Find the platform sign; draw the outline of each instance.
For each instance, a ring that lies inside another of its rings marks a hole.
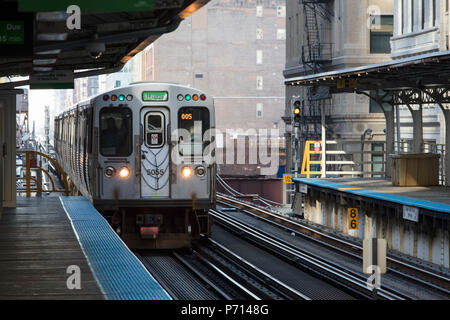
[[[417,222],[419,221],[419,208],[406,206],[404,204],[403,209],[403,219],[412,221]]]
[[[0,45],[23,45],[25,41],[25,30],[24,26],[25,22],[22,20],[14,20],[12,21],[0,21]]]
[[[45,73],[38,73],[30,75],[30,89],[74,89],[74,75],[73,71],[69,70],[57,70],[57,71]]]
[[[314,144],[314,154],[319,154],[320,152],[321,146],[321,142],[317,141]]]
[[[292,175],[290,174],[287,174],[283,175],[283,180],[285,184],[291,184],[292,182]]]
[[[348,208],[348,216],[349,230],[357,230],[359,226],[359,213],[357,208]]]
[[[308,189],[306,184],[299,184],[299,192],[305,194],[307,194]]]
[[[15,57],[25,55],[33,56],[34,16],[30,13],[20,13],[16,12],[17,8],[13,6],[2,4],[2,11],[0,11],[0,57]]]
[[[79,0],[75,1],[71,0],[57,0],[59,1],[51,0],[18,0],[18,5],[19,11],[26,12],[66,11],[67,7],[71,5],[78,5],[81,9],[82,12],[111,12],[144,11],[155,10],[154,0],[129,0],[125,1],[121,0],[98,0],[94,1],[90,0]]]

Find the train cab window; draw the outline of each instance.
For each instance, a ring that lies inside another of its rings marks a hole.
[[[189,137],[185,137],[181,136],[179,141],[180,147],[180,154],[184,156],[191,156],[202,155],[204,150],[209,143],[209,141],[203,140],[205,132],[210,129],[210,114],[208,109],[203,107],[184,107],[179,110],[178,119],[179,128],[187,130]]]
[[[164,115],[160,112],[148,112],[145,116],[145,142],[148,147],[152,148],[156,148],[161,147],[164,143],[164,138],[165,140],[164,133],[165,122]]]
[[[106,107],[100,111],[100,152],[103,156],[114,157],[120,157],[129,156],[132,152],[132,111],[128,108]]]

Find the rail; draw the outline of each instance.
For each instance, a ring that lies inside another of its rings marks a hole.
[[[298,248],[283,240],[276,238],[269,233],[255,228],[249,224],[240,220],[231,217],[219,211],[214,210],[210,210],[210,214],[212,215],[216,222],[227,228],[234,230],[251,241],[279,255],[296,262],[299,266],[304,267],[322,277],[323,277],[339,286],[342,286],[358,295],[367,298],[371,298],[375,293],[377,297],[390,300],[403,300],[408,298],[404,296],[386,288],[381,288],[375,292],[368,289],[366,285],[366,279],[360,275],[339,265],[325,260],[317,255]]]
[[[27,197],[30,197],[32,192],[40,194],[43,193],[64,193],[65,195],[69,195],[69,187],[67,181],[67,175],[57,161],[49,156],[41,152],[32,150],[19,150],[15,153],[20,154],[25,154],[25,178],[20,175],[16,177],[16,181],[25,180],[26,183],[25,188]],[[56,188],[54,180],[49,172],[42,167],[42,158],[51,163],[52,163],[59,172],[63,177],[64,189],[60,190]],[[44,189],[40,180],[32,176],[32,171],[39,172],[43,172],[49,180],[51,184],[51,189],[44,190]],[[36,188],[32,188],[32,181],[36,184]],[[40,161],[37,160],[38,156],[41,157]],[[18,167],[23,167],[23,165],[15,165]]]
[[[341,239],[320,229],[317,229],[310,225],[305,224],[297,220],[293,220],[275,211],[260,207],[250,203],[224,195],[218,195],[218,203],[239,209],[244,213],[267,223],[288,231],[296,235],[325,247],[358,259],[362,259],[362,253],[363,249],[360,243]],[[447,297],[450,296],[450,289],[447,288],[450,280],[447,276],[438,274],[437,273],[419,266],[400,260],[396,257],[388,255],[387,260],[389,264],[388,268],[389,272],[394,274],[409,281],[415,282],[420,286],[424,286],[434,291]]]

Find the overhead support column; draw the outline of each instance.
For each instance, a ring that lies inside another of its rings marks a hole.
[[[16,95],[19,94],[23,94],[23,90],[19,89],[8,89],[4,90],[0,90],[0,192],[0,207],[16,207],[16,102],[17,104]]]
[[[422,105],[420,105],[418,110],[413,110],[408,104],[408,108],[409,108],[412,115],[413,123],[413,141],[412,152],[415,153],[420,153],[422,152],[423,140],[423,124],[422,109]]]
[[[450,186],[450,109],[444,109],[441,104],[441,108],[444,114],[445,122],[445,184],[446,186]]]
[[[325,106],[323,102],[321,105],[321,132],[322,144],[321,169],[321,178],[326,178],[326,132],[325,111]]]
[[[385,176],[391,178],[392,174],[391,166],[392,162],[390,155],[395,153],[395,130],[394,111],[394,107],[392,104],[389,109],[383,106],[382,107],[386,120],[386,159]]]

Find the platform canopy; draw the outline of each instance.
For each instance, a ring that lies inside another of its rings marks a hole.
[[[0,7],[0,76],[27,76],[34,73],[42,73],[63,70],[75,73],[75,78],[118,71],[130,59],[163,34],[176,30],[181,21],[206,4],[210,0],[129,0],[125,1],[111,0],[79,0],[75,1],[61,0],[57,1],[43,0],[13,0],[11,1],[2,1]],[[67,8],[72,5],[76,5],[80,8],[81,28],[68,28],[67,21],[76,11]]]
[[[450,86],[450,51],[439,52],[420,55],[397,60],[357,67],[337,70],[314,74],[295,77],[286,78],[285,84],[295,86],[310,86],[319,87],[323,86],[328,87],[331,93],[349,92],[380,89],[385,90],[399,90],[416,88],[435,87],[445,87]]]
[[[366,95],[380,106],[386,118],[386,149],[387,153],[385,171],[387,177],[391,177],[391,155],[395,153],[395,127],[397,127],[397,153],[400,149],[400,126],[398,106],[403,105],[409,109],[413,120],[413,138],[412,153],[423,153],[423,127],[422,106],[426,104],[434,104],[439,105],[445,120],[445,148],[442,155],[445,172],[443,178],[444,184],[450,187],[450,50],[441,52],[429,53],[381,63],[288,78],[284,81],[286,85],[314,87],[313,98],[318,100],[330,98],[331,94],[344,93],[354,93]],[[394,110],[397,105],[397,115],[394,114]]]

